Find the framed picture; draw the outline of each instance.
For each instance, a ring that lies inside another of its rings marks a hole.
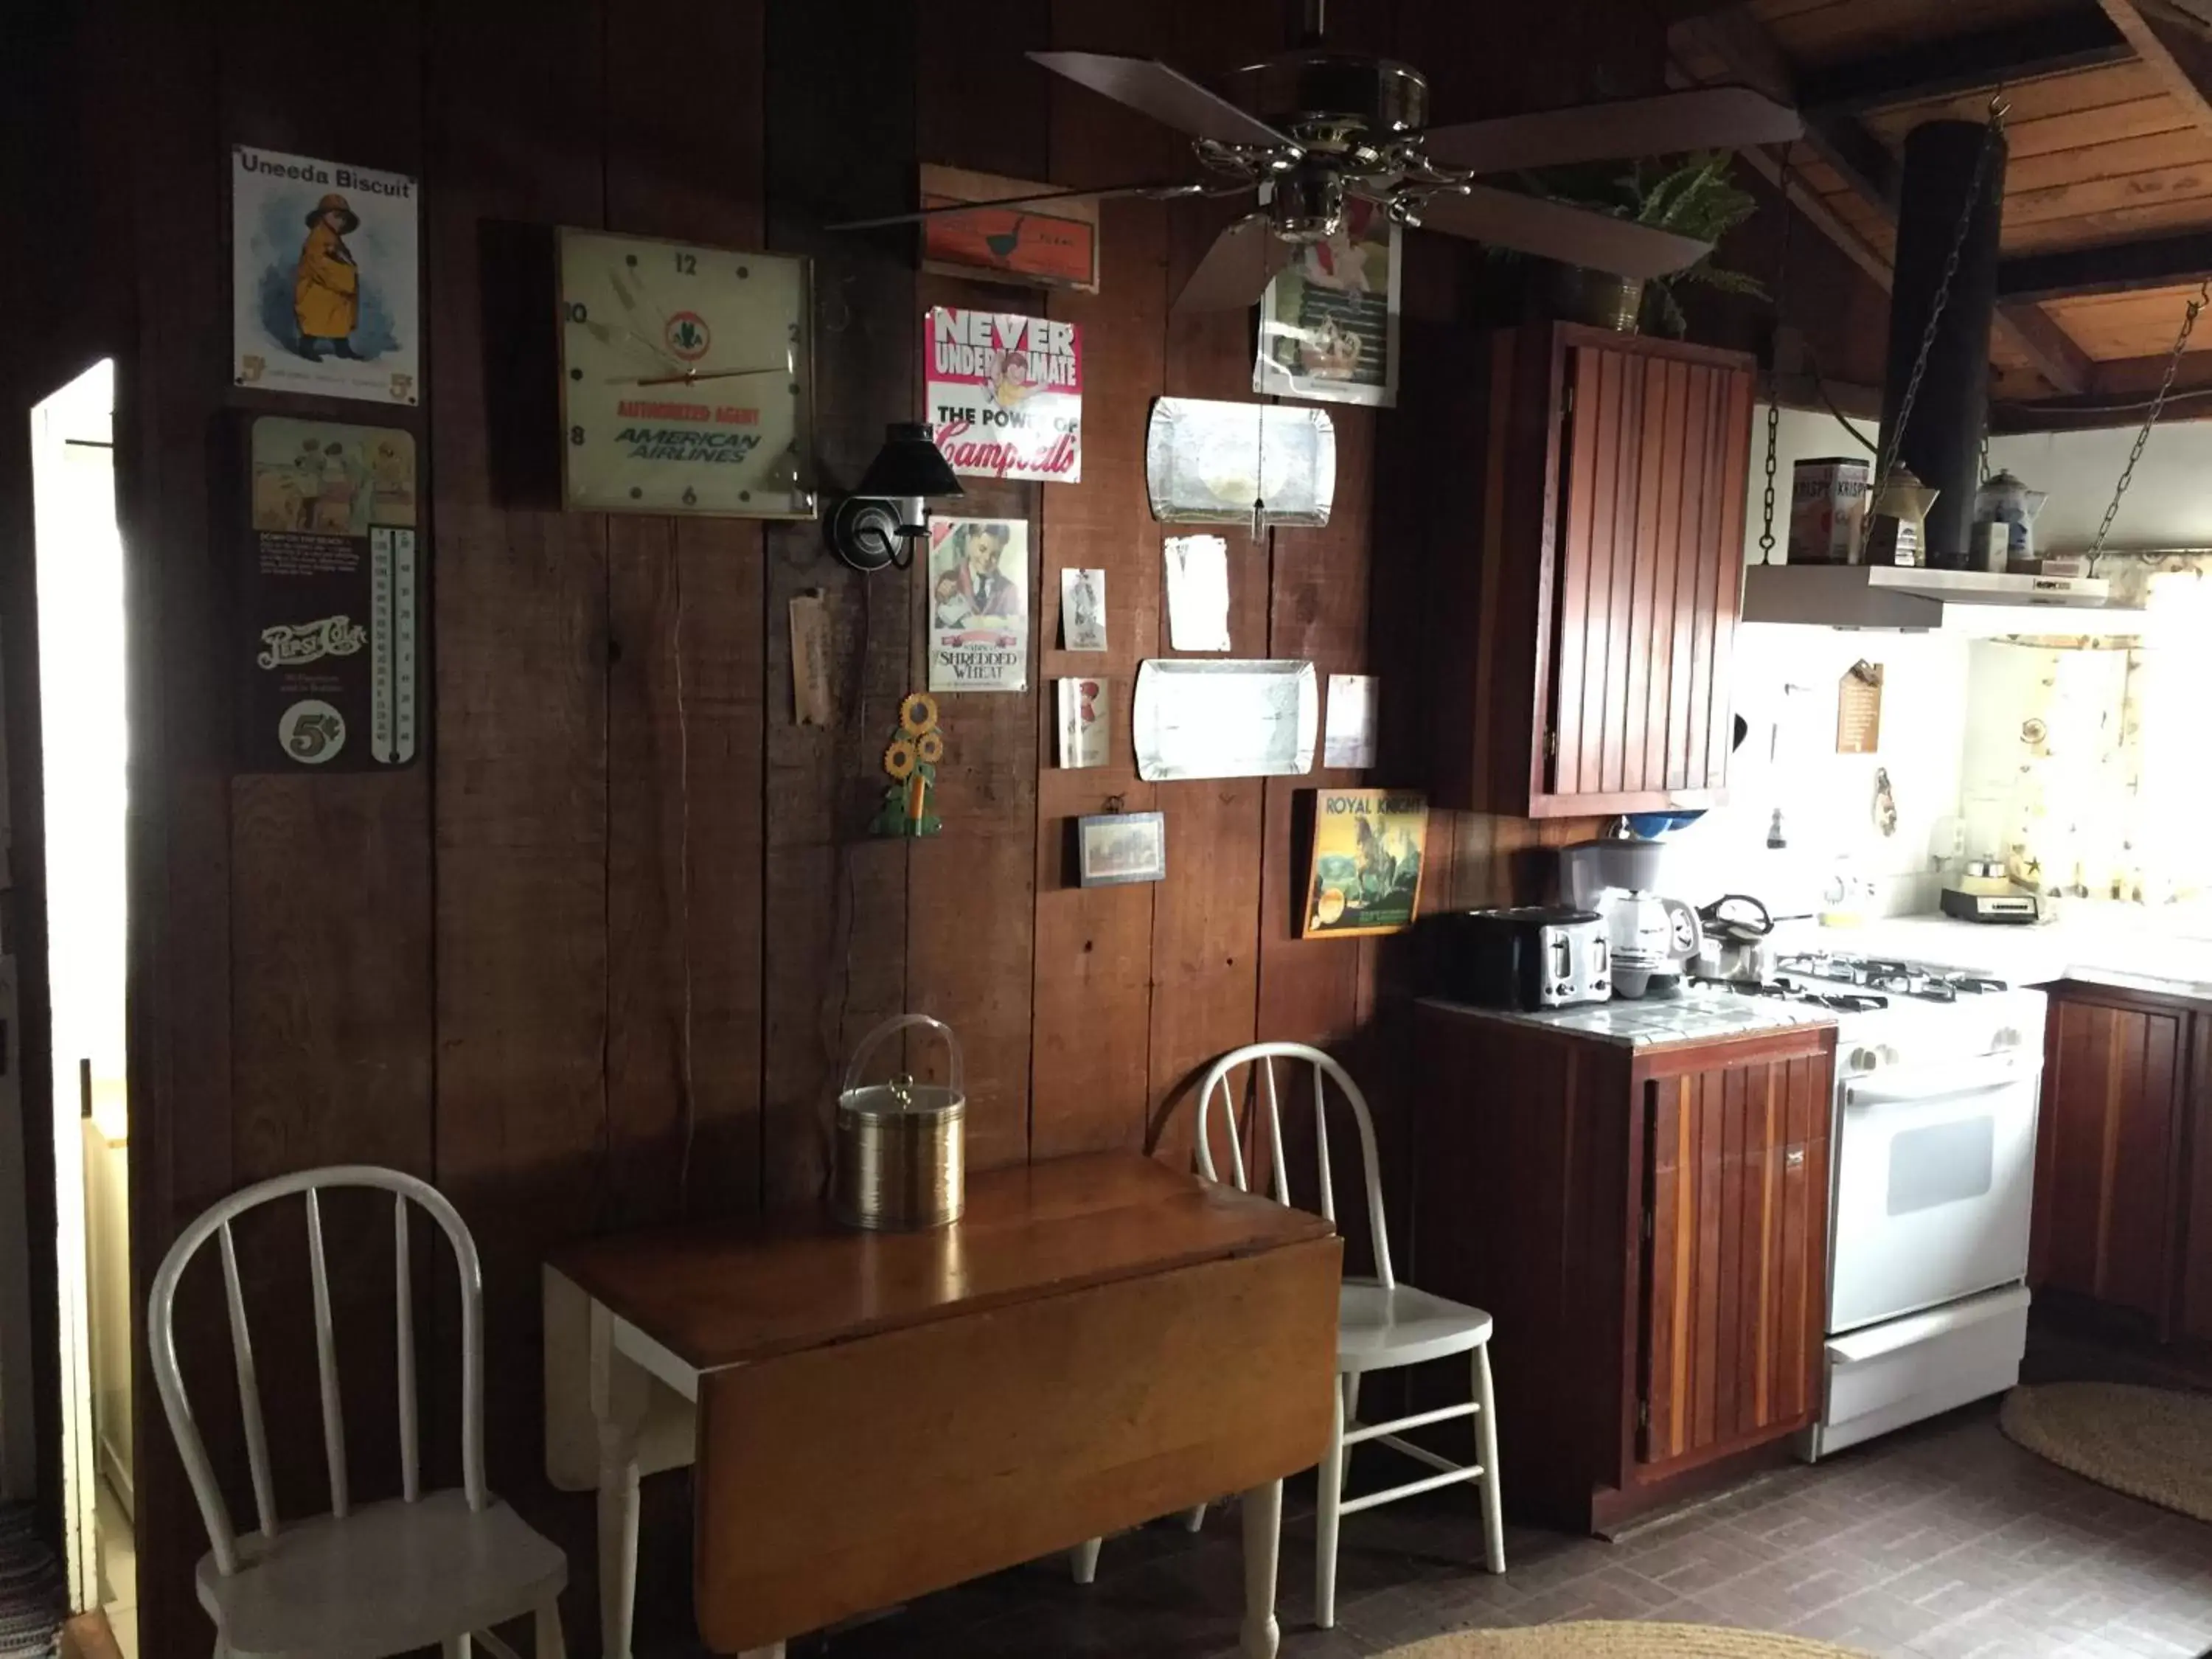
[[[233,380],[240,387],[416,406],[422,402],[417,181],[408,176],[239,144],[232,149]]]
[[[1416,915],[1425,848],[1426,797],[1418,793],[1376,789],[1316,791],[1309,874],[1300,921],[1301,938],[1343,937],[1392,933],[1410,927]]]
[[[246,495],[238,527],[238,626],[231,641],[240,728],[240,770],[255,773],[373,770],[412,764],[428,719],[421,704],[418,618],[428,549],[418,529],[419,483],[416,440],[397,428],[261,415],[246,422]]]
[[[1079,883],[1083,887],[1160,881],[1166,874],[1164,814],[1155,811],[1087,816],[1076,820]]]
[[[1010,207],[978,206],[969,213],[944,213],[922,222],[921,264],[925,271],[965,278],[1095,293],[1098,290],[1098,205],[1095,200],[1071,198]],[[921,207],[933,210],[969,203],[986,204],[1054,193],[1063,186],[926,163],[920,167]]]
[[[1027,688],[1030,559],[1026,520],[933,517],[929,520],[927,559],[929,651],[928,689],[933,692],[1018,692]]]
[[[1347,201],[1339,229],[1326,240],[1303,246],[1291,264],[1273,277],[1261,302],[1253,390],[1264,394],[1393,407],[1398,378],[1401,247],[1399,228],[1385,219],[1377,205],[1354,197]]]

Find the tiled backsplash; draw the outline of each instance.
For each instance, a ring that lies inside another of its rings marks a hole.
[[[1738,631],[1734,669],[1735,708],[1750,728],[1731,765],[1729,804],[1675,835],[1679,850],[1670,876],[1680,894],[1700,903],[1726,891],[1749,891],[1782,915],[1814,912],[1831,878],[1842,870],[1873,884],[1872,915],[1893,915],[1934,908],[1942,879],[1936,853],[1948,854],[1960,807],[1968,659],[1966,641],[1944,635],[1842,631],[1750,623]],[[1879,743],[1874,754],[1837,754],[1839,683],[1863,659],[1884,669]],[[1877,773],[1887,769],[1898,812],[1894,834],[1884,836],[1875,821]],[[1767,847],[1773,812],[1781,811],[1785,847]]]

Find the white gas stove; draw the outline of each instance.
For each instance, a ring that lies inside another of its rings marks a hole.
[[[1828,1311],[1821,1411],[1800,1447],[1810,1459],[2005,1389],[2015,1382],[2026,1333],[2028,1236],[2045,998],[1990,977],[1895,958],[1814,951],[1781,957],[1773,984],[1709,984],[1709,989],[1784,998],[1835,1012],[1838,1038],[1832,1146]]]

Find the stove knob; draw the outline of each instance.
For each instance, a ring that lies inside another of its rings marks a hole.
[[[1875,1048],[1862,1046],[1854,1049],[1848,1058],[1848,1066],[1855,1073],[1868,1073],[1876,1070],[1882,1062],[1882,1056]]]
[[[2023,1035],[2016,1027],[2006,1026],[1998,1029],[1993,1035],[1991,1046],[1993,1050],[2002,1051],[2017,1049],[2023,1045]]]

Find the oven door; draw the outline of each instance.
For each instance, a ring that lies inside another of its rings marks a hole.
[[[2011,1052],[1957,1066],[1916,1067],[1839,1083],[1828,1330],[1837,1334],[2024,1279],[2027,1262],[2039,1057]]]

